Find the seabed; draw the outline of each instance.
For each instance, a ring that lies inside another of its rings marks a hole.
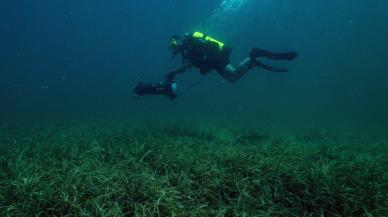
[[[24,126],[3,126],[0,132],[0,216],[207,216],[388,216],[388,151],[387,138],[333,134],[323,131],[276,134],[257,129],[252,130],[208,128],[178,124],[133,126],[129,124],[98,124],[72,123],[30,127]]]

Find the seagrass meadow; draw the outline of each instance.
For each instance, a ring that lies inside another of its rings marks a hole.
[[[278,133],[260,129],[221,129],[216,127],[187,124],[150,124],[134,125],[126,123],[75,123],[28,126],[2,126],[0,138],[0,216],[272,216],[388,216],[388,153],[387,138],[344,135],[321,131]]]

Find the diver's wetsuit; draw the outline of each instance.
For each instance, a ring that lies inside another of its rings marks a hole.
[[[233,82],[239,80],[246,72],[255,67],[260,67],[266,70],[274,72],[287,72],[287,69],[280,68],[267,65],[257,60],[256,58],[261,57],[277,60],[292,60],[297,57],[297,53],[295,52],[275,53],[261,49],[253,48],[248,58],[244,60],[236,67],[231,66],[229,59],[232,49],[226,46],[222,43],[211,38],[201,33],[198,32],[185,36],[177,53],[181,54],[184,61],[187,60],[190,64],[184,66],[167,74],[165,77],[169,79],[175,77],[176,74],[182,73],[192,66],[198,68],[202,74],[207,74],[210,70],[214,69],[223,77],[229,81]]]
[[[201,74],[206,74],[212,69],[213,69],[221,73],[224,69],[230,62],[229,57],[232,49],[228,47],[224,47],[223,49],[219,49],[218,45],[214,43],[189,36],[187,36],[183,41],[180,51],[183,59],[189,59],[192,65],[200,70]]]

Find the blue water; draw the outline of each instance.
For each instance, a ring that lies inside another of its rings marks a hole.
[[[233,122],[269,125],[388,126],[388,72],[385,66],[388,58],[388,2],[384,0],[365,1],[357,0],[326,1],[320,0],[244,0],[163,0],[125,0],[108,1],[98,0],[49,0],[35,1],[18,0],[3,2],[0,8],[0,101],[0,121],[5,122],[94,118],[119,118],[128,120],[161,121],[171,120],[209,122]],[[168,42],[170,35],[201,30],[233,47],[232,62],[236,64],[247,55],[252,46],[277,51],[296,50],[300,57],[294,62],[265,62],[291,69],[289,73],[272,73],[257,69],[250,72],[237,83],[230,84],[214,72],[204,78],[194,69],[178,77],[179,95],[177,100],[171,101],[164,97],[146,97],[139,100],[132,99],[131,89],[139,80],[150,81],[160,81],[166,73],[180,64],[180,60],[171,61]],[[191,88],[189,84],[200,80],[199,84]]]

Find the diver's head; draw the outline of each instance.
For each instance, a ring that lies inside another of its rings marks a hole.
[[[181,36],[175,35],[173,35],[170,39],[170,43],[169,47],[172,52],[171,60],[172,58],[173,60],[176,56],[176,55],[180,53],[182,45],[182,41],[180,37]]]
[[[173,35],[172,37],[171,35],[169,48],[173,51],[175,52],[175,51],[179,50],[182,44],[182,41],[179,35]]]

